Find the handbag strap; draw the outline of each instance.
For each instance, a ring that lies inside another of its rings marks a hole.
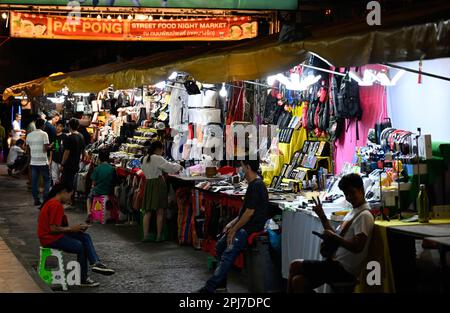
[[[358,216],[362,213],[368,209],[364,209],[359,212],[350,220],[346,223],[344,221],[344,225],[343,227],[339,234],[342,237],[344,237],[346,233],[349,229],[351,225]]]

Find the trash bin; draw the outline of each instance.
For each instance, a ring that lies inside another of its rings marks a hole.
[[[248,279],[248,291],[254,293],[269,293],[282,292],[282,287],[281,262],[277,262],[274,256],[271,252],[270,244],[268,234],[255,237],[252,245],[249,245],[245,253],[245,267]]]

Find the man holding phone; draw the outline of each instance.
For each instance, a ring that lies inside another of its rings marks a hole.
[[[358,277],[367,254],[374,224],[374,219],[369,206],[366,201],[364,187],[362,178],[357,174],[349,174],[342,177],[339,183],[339,187],[343,192],[347,201],[351,204],[353,208],[351,212],[346,215],[341,225],[335,231],[324,212],[319,198],[313,199],[315,204],[313,209],[319,218],[324,229],[323,234],[314,234],[319,236],[329,248],[325,249],[322,245],[321,254],[327,258],[324,260],[295,260],[291,263],[289,271],[288,288],[288,292],[295,292],[299,293],[310,292],[324,284],[343,283],[356,283]]]
[[[41,208],[38,221],[38,236],[42,246],[61,250],[65,252],[77,254],[77,261],[79,262],[81,270],[81,287],[94,287],[99,286],[99,283],[94,281],[88,277],[88,260],[91,265],[92,271],[103,275],[111,275],[116,272],[101,263],[94,247],[91,237],[85,233],[89,226],[86,224],[81,224],[69,226],[68,220],[65,214],[63,205],[71,200],[73,190],[72,186],[65,184],[57,184],[52,189],[49,194],[48,198]]]
[[[236,218],[226,225],[221,236],[216,245],[216,251],[218,263],[217,267],[213,276],[206,282],[205,286],[198,290],[199,293],[213,293],[220,288],[226,289],[227,275],[237,257],[246,248],[248,237],[253,233],[263,231],[268,217],[269,202],[267,189],[263,181],[258,177],[259,161],[255,160],[243,160],[242,166],[248,185],[244,200],[243,206],[239,214]]]

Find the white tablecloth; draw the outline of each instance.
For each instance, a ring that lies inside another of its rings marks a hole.
[[[283,211],[282,220],[282,274],[284,278],[288,277],[290,263],[296,259],[321,260],[320,247],[321,239],[318,237],[312,234],[312,231],[323,232],[323,228],[319,219],[314,213],[306,211]],[[337,211],[337,208],[323,209],[329,218],[332,212]],[[339,222],[332,222],[333,226],[337,226]]]

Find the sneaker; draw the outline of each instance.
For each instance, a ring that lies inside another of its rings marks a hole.
[[[114,270],[107,267],[103,264],[99,262],[92,267],[92,271],[96,273],[98,273],[104,275],[112,275],[116,272]]]
[[[42,205],[41,201],[38,199],[39,200],[35,200],[34,203],[35,206]]]
[[[88,277],[86,280],[81,282],[80,286],[83,287],[98,287],[100,284],[99,283],[94,281],[90,278]]]

